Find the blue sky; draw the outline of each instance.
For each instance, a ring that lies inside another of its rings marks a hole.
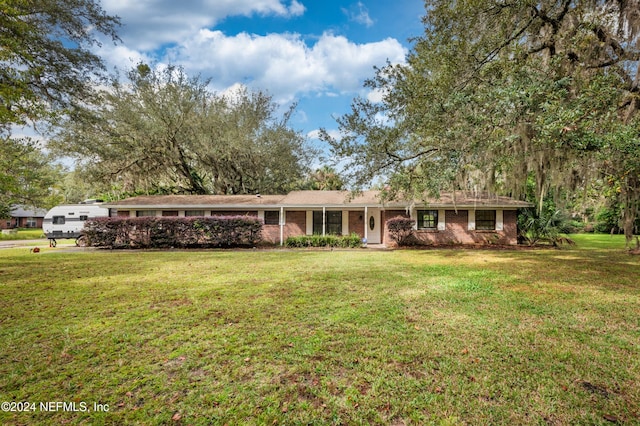
[[[211,78],[213,91],[224,92],[240,84],[267,91],[283,106],[298,102],[297,114],[293,117],[292,126],[307,135],[312,143],[318,143],[315,136],[321,126],[331,131],[337,128],[334,116],[347,113],[352,99],[356,96],[376,96],[364,90],[362,82],[373,75],[373,66],[383,66],[388,60],[394,63],[403,62],[410,47],[408,39],[422,34],[421,17],[424,13],[423,1],[418,0],[372,1],[305,0],[103,0],[101,4],[108,14],[120,16],[123,24],[119,32],[122,44],[104,43],[98,52],[104,59],[109,68],[127,69],[139,62],[182,65],[190,75],[200,74],[204,78]]]

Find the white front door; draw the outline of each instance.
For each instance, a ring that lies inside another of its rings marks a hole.
[[[381,244],[381,231],[382,227],[381,220],[381,213],[379,209],[369,208],[368,211],[367,217],[365,221],[365,225],[367,232],[367,242],[370,244]]]

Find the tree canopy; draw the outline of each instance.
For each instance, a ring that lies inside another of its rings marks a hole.
[[[89,49],[96,44],[101,33],[116,42],[119,18],[108,16],[95,0],[3,0],[0,8],[0,216],[7,216],[13,204],[48,206],[51,185],[60,178],[61,168],[53,164],[53,159],[42,151],[40,145],[31,140],[12,138],[12,125],[32,124],[41,120],[50,120],[91,99],[94,87],[104,68],[102,60]]]
[[[100,2],[93,0],[4,0],[0,8],[0,129],[6,132],[11,124],[22,124],[47,117],[53,112],[61,110],[88,99],[93,91],[94,80],[103,68],[102,59],[88,49],[98,43],[99,33],[117,41],[116,29],[119,24],[118,18],[109,16],[100,8]]]
[[[141,64],[129,73],[125,81],[115,78],[93,107],[86,109],[82,115],[72,117],[65,122],[59,135],[51,145],[59,154],[75,157],[80,167],[97,181],[118,185],[125,192],[214,194],[265,193],[284,193],[294,188],[304,177],[312,150],[307,147],[304,137],[288,125],[293,107],[281,116],[276,115],[277,106],[265,92],[242,89],[224,95],[213,93],[208,89],[208,81],[186,75],[182,69],[171,66],[155,71],[146,65]]]
[[[614,192],[624,203],[623,218],[627,228],[640,209],[639,148],[640,121],[639,117],[640,1],[534,1],[468,0],[462,1],[426,0],[425,33],[417,39],[405,65],[382,67],[366,85],[382,93],[383,101],[379,103],[360,98],[354,100],[352,111],[338,120],[342,138],[333,140],[326,131],[323,135],[339,158],[349,158],[352,183],[363,185],[379,174],[386,175],[393,191],[409,192],[413,197],[448,189],[492,190],[520,197],[526,193],[528,183],[533,182],[537,201],[541,203],[547,194],[581,189],[597,178],[617,188]]]
[[[12,206],[17,204],[46,207],[51,207],[60,201],[51,195],[51,188],[62,179],[62,168],[54,165],[50,157],[42,153],[36,142],[29,140],[18,140],[4,137],[0,137],[0,218],[9,217]]]

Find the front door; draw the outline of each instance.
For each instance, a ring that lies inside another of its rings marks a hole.
[[[381,214],[379,209],[374,209],[372,208],[368,210],[367,219],[366,217],[365,226],[367,230],[367,242],[370,244],[381,244],[381,231],[382,227],[381,220]]]

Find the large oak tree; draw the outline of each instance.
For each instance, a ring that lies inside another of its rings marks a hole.
[[[386,175],[393,191],[409,192],[413,196],[445,189],[493,190],[519,196],[525,193],[527,183],[533,182],[538,202],[542,203],[547,194],[587,187],[592,179],[600,179],[617,188],[614,192],[623,202],[623,220],[628,239],[632,234],[632,225],[640,207],[639,123],[640,3],[636,0],[615,1],[525,0],[466,0],[462,1],[426,0],[425,34],[416,39],[406,65],[383,67],[367,85],[383,93],[383,101],[378,103],[359,98],[354,101],[352,112],[338,119],[342,137],[334,140],[326,131],[323,136],[332,146],[335,154],[349,159],[352,181],[363,186],[376,175]]]
[[[118,186],[124,192],[214,194],[283,193],[296,188],[306,174],[308,161],[313,152],[307,145],[304,137],[288,125],[293,108],[281,115],[277,113],[278,107],[269,95],[261,91],[238,90],[225,95],[210,92],[207,81],[186,75],[182,69],[171,66],[155,71],[143,63],[127,74],[127,79],[114,78],[111,86],[104,90],[94,107],[86,109],[84,114],[70,118],[65,124],[52,146],[60,153],[76,157],[78,166],[96,181]]]
[[[59,117],[92,98],[94,88],[104,69],[102,61],[92,50],[102,35],[116,42],[119,19],[108,15],[102,10],[98,1],[90,0],[3,0],[0,6],[0,216],[6,216],[13,204],[21,203],[44,206],[52,183],[52,177],[60,172],[59,168],[53,165],[51,157],[41,152],[39,145],[30,140],[12,138],[12,126],[34,123]]]
[[[4,0],[0,8],[0,127],[5,129],[8,125],[41,119],[54,112],[59,112],[87,99],[92,95],[95,78],[99,77],[104,67],[101,58],[90,49],[99,43],[100,33],[117,42],[118,18],[107,15],[100,6],[100,2],[93,0]]]

